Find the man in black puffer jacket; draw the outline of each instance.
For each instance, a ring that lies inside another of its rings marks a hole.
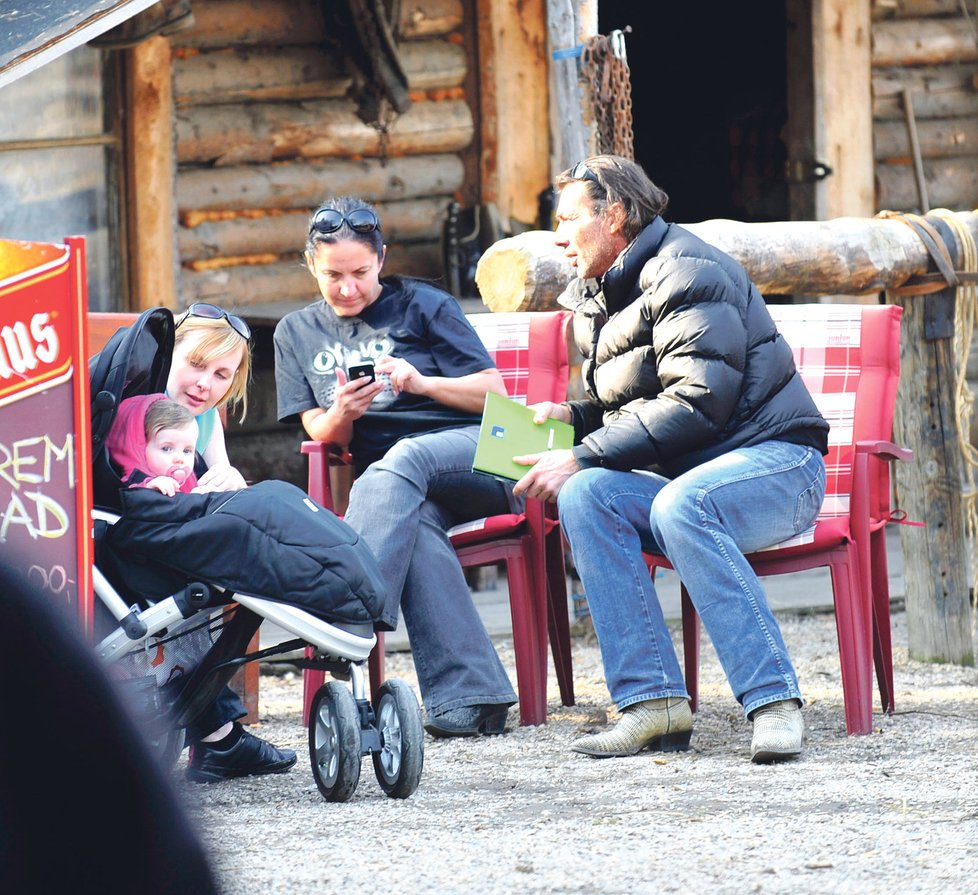
[[[616,727],[575,741],[573,750],[597,757],[631,755],[646,749],[686,750],[693,726],[685,684],[642,551],[664,553],[681,577],[712,640],[735,696],[753,723],[752,761],[771,762],[800,754],[804,732],[799,685],[778,626],[745,554],[794,536],[814,523],[824,495],[828,427],[795,369],[790,348],[778,332],[758,291],[737,261],[661,217],[669,199],[632,160],[606,155],[589,158],[558,177],[557,240],[579,275],[560,300],[575,312],[575,337],[583,356],[584,401],[537,405],[537,419],[558,418],[575,425],[575,448],[517,458],[531,467],[514,492],[556,501],[599,638],[609,691],[622,715]]]

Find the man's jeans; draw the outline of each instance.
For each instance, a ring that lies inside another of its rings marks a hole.
[[[354,482],[345,521],[362,536],[375,555],[389,592],[382,621],[391,627],[396,626],[399,608],[403,613],[423,700],[429,715],[464,706],[486,704],[513,705],[517,698],[476,609],[462,569],[445,531],[454,525],[486,516],[519,511],[510,487],[493,478],[471,472],[479,426],[470,426],[405,438],[395,444],[382,459],[370,465]]]
[[[820,510],[825,488],[825,466],[817,450],[784,442],[772,441],[730,452],[671,480],[651,473],[585,469],[569,478],[558,495],[559,514],[589,605],[602,654],[608,688],[619,709],[634,703],[667,696],[688,697],[672,641],[642,551],[663,553],[674,566],[708,632],[734,694],[747,715],[767,703],[802,696],[779,629],[759,581],[743,555],[788,539],[811,525]]]

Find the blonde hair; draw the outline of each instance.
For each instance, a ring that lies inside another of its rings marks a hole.
[[[233,377],[231,385],[226,394],[215,406],[219,409],[226,406],[230,409],[241,406],[240,420],[244,421],[247,411],[247,392],[251,374],[251,343],[245,339],[224,318],[214,319],[184,313],[176,317],[175,346],[179,345],[189,334],[198,333],[199,337],[192,354],[187,356],[191,362],[205,365],[233,352],[244,343],[241,362]]]

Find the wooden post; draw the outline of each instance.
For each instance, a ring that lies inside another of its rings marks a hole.
[[[925,527],[901,526],[907,608],[907,622],[910,656],[916,660],[974,665],[969,598],[969,566],[963,519],[963,460],[957,445],[953,350],[955,289],[948,289],[931,295],[894,299],[904,310],[901,339],[901,374],[894,425],[894,441],[915,451],[915,463],[896,465],[896,501],[912,520],[925,522]]]
[[[587,38],[597,34],[597,3],[584,0],[547,0],[547,17],[550,84],[551,179],[570,166],[592,154],[595,146],[594,126],[585,107],[585,99],[580,76],[580,56],[577,49]]]
[[[174,117],[171,76],[170,43],[165,37],[157,36],[142,42],[128,52],[129,76],[126,83],[129,91],[127,137],[128,202],[130,213],[131,306],[139,311],[159,304],[174,308],[176,274],[174,202],[175,182],[173,121]]]
[[[548,68],[546,56],[544,0],[526,0],[518,4],[496,0],[477,0],[482,105],[481,118],[483,204],[496,204],[505,225],[513,220],[524,227],[534,225],[538,217],[538,196],[549,184],[549,132],[542,124],[548,117]]]

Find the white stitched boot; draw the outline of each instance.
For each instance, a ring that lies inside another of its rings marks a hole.
[[[571,750],[595,757],[619,757],[633,755],[644,750],[669,752],[674,751],[683,751],[688,748],[692,729],[692,717],[688,700],[684,698],[666,697],[635,703],[622,710],[621,718],[614,728],[578,739],[572,743]]]
[[[801,753],[804,736],[804,724],[800,707],[794,698],[769,704],[761,707],[752,714],[753,728],[753,737],[751,747],[751,761],[755,763],[769,763],[792,758]]]

